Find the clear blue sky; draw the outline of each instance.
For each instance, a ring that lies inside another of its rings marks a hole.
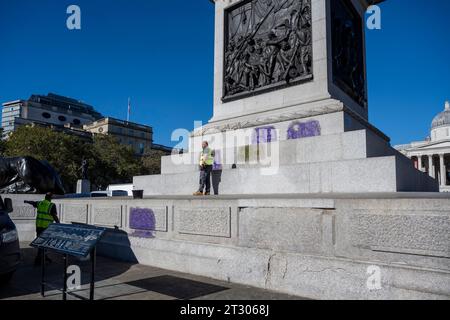
[[[206,0],[0,0],[0,102],[29,97],[33,93],[44,94],[51,92],[77,98],[95,106],[102,114],[124,119],[126,115],[128,97],[132,97],[132,113],[131,120],[154,126],[156,143],[171,145],[170,136],[173,129],[180,128],[192,129],[194,120],[208,121],[212,115],[213,75],[214,6]],[[367,31],[367,53],[370,118],[372,123],[391,137],[394,144],[423,139],[428,133],[432,117],[443,109],[444,101],[450,98],[450,30],[448,23],[450,0],[413,0],[409,1],[389,0],[382,7],[382,31]],[[82,31],[69,31],[66,27],[66,8],[72,4],[80,5],[82,13]]]

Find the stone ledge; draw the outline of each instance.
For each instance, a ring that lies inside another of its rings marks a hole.
[[[448,299],[450,295],[450,270],[448,226],[450,222],[450,194],[393,193],[389,194],[268,195],[225,196],[205,198],[162,196],[139,200],[129,198],[111,199],[76,199],[56,200],[64,216],[64,209],[71,206],[88,207],[88,220],[92,223],[98,208],[116,208],[114,214],[105,214],[103,224],[110,225],[117,221],[118,210],[122,207],[121,216],[122,230],[116,230],[102,241],[101,253],[123,259],[136,259],[141,263],[177,271],[191,273],[313,298],[334,299]],[[133,234],[133,230],[129,228],[130,210],[136,208],[166,208],[167,214],[155,214],[155,226],[167,227],[167,232],[155,231],[148,235]],[[380,267],[382,274],[382,290],[370,291],[364,286],[367,279],[367,267],[372,265]],[[29,237],[34,230],[34,221],[17,220],[21,239]],[[195,226],[195,230],[187,228],[191,234],[180,234],[180,214],[188,218],[188,226]],[[208,214],[212,210],[217,214]]]

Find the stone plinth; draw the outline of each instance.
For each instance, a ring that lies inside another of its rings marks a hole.
[[[83,179],[81,181],[81,179],[77,181],[77,187],[76,192],[77,194],[81,194],[90,193],[91,191],[91,184],[89,180]]]
[[[6,194],[2,195],[2,199],[9,198],[12,200],[13,210],[9,215],[14,222],[18,231],[20,235],[20,241],[33,241],[36,237],[36,209],[32,206],[24,203],[24,201],[40,201],[44,199],[45,195],[31,194]],[[57,210],[59,214],[59,206],[57,206]]]
[[[450,299],[450,239],[448,235],[450,228],[450,195],[409,193],[307,195],[221,196],[208,200],[185,196],[163,196],[137,200],[127,199],[77,199],[57,200],[64,222],[71,222],[67,211],[83,208],[88,221],[98,225],[117,225],[118,214],[102,215],[107,211],[120,213],[121,232],[104,240],[102,247],[107,255],[128,260],[129,252],[142,264],[243,284],[316,299]],[[367,283],[374,267],[380,271],[380,288],[367,287]],[[139,215],[145,214],[145,224]],[[100,214],[102,219],[95,218]]]

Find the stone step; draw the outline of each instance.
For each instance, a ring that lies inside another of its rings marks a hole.
[[[326,193],[381,192],[418,191],[438,192],[438,183],[426,174],[415,169],[410,161],[402,155],[361,159],[320,162],[302,163],[288,165],[281,165],[277,168],[240,168],[233,170],[227,169],[223,171],[220,193],[225,195],[230,194],[281,194],[285,193],[298,194]],[[199,171],[191,172],[134,177],[134,188],[144,190],[144,195],[189,195],[198,189]]]
[[[241,168],[245,168],[258,166],[258,150],[260,155],[270,154],[270,150],[278,151],[279,157],[272,157],[273,162],[283,165],[300,164],[343,160],[360,159],[381,156],[393,156],[397,151],[390,147],[389,143],[376,134],[369,130],[358,130],[345,133],[291,140],[280,141],[275,144],[262,144],[258,146],[254,146],[225,149],[221,151],[225,169],[230,169],[233,164],[237,164]],[[163,157],[161,161],[161,174],[167,174],[194,172],[198,171],[199,151],[179,155]],[[262,161],[269,161],[268,157],[263,156]]]

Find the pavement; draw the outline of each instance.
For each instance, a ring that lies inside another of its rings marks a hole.
[[[175,272],[142,265],[118,261],[98,256],[96,266],[95,300],[302,300],[302,298],[273,292],[266,290]],[[57,290],[48,288],[43,298],[40,293],[41,267],[33,265],[37,250],[22,242],[21,246],[22,256],[22,263],[10,282],[0,286],[0,300],[62,300],[62,294]],[[46,281],[57,288],[62,288],[64,267],[62,257],[56,254],[48,254],[52,261],[46,268]],[[70,258],[69,265],[78,265],[81,270],[81,289],[72,292],[84,298],[89,298],[90,266],[90,261],[82,261],[75,258]],[[78,300],[80,298],[68,295],[67,300]]]

